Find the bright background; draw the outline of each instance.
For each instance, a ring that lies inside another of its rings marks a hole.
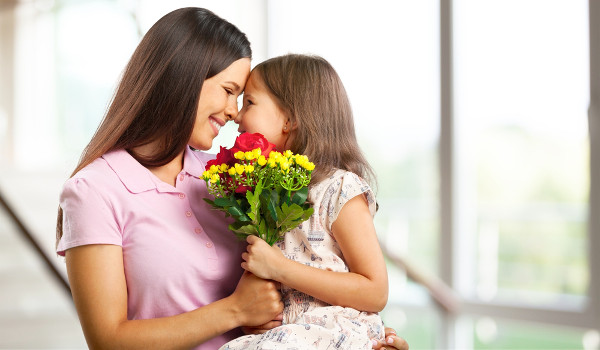
[[[252,41],[255,63],[288,52],[317,54],[329,60],[341,76],[352,101],[359,142],[377,172],[380,209],[376,217],[377,230],[388,257],[391,286],[389,304],[382,313],[385,322],[408,340],[411,349],[600,349],[600,320],[598,262],[591,252],[600,249],[600,228],[589,224],[591,171],[588,111],[590,104],[590,48],[588,0],[379,0],[371,1],[313,0],[161,1],[139,0],[0,0],[0,190],[62,273],[65,263],[53,255],[54,227],[58,193],[105,112],[121,72],[142,35],[161,16],[174,9],[187,6],[204,6],[237,25]],[[4,211],[0,215],[0,348],[86,348],[69,297],[53,279]],[[230,147],[236,135],[235,125],[228,124],[215,143]]]

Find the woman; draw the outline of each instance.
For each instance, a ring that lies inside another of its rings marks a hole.
[[[241,93],[250,70],[250,45],[245,35],[234,26],[204,9],[184,8],[166,15],[151,28],[132,56],[105,118],[85,150],[78,166],[63,188],[57,231],[58,253],[65,256],[72,293],[89,348],[190,348],[202,344],[202,349],[213,349],[239,334],[238,327],[261,325],[275,318],[282,310],[280,297],[273,283],[240,272],[239,260],[243,247],[226,230],[218,213],[208,210],[201,198],[206,197],[200,174],[207,156],[190,150],[188,145],[196,149],[209,149],[221,126],[237,115],[237,97]]]
[[[192,348],[213,349],[240,335],[240,326],[268,329],[281,323],[275,320],[282,310],[280,296],[273,283],[241,272],[240,257],[244,247],[228,232],[222,215],[209,209],[202,199],[208,196],[200,176],[209,155],[189,149],[208,150],[223,124],[237,116],[237,98],[243,89],[250,70],[251,48],[246,36],[233,25],[204,9],[186,8],[173,11],[162,18],[148,31],[132,56],[104,119],[83,153],[78,165],[62,190],[57,226],[57,252],[66,257],[67,270],[74,301],[89,348],[166,349]]]

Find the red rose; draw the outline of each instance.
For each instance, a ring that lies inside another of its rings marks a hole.
[[[215,159],[208,161],[205,168],[208,170],[212,164],[218,166],[224,163],[230,165],[230,166],[234,164],[235,160],[231,151],[222,146],[221,145],[220,150]]]
[[[248,152],[246,151],[251,151],[257,148],[261,148],[261,154],[267,157],[271,151],[275,149],[275,145],[269,142],[262,134],[258,133],[242,133],[237,137],[234,145],[231,149],[231,153],[232,155],[239,151]]]
[[[254,188],[247,186],[243,186],[241,185],[237,187],[235,191],[237,193],[244,194],[248,191],[252,191],[253,189]]]

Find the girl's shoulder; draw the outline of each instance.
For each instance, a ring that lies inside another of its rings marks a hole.
[[[365,180],[355,173],[345,170],[336,168],[332,170],[330,175],[314,186],[323,187],[336,187],[334,186],[342,187],[340,186],[349,187],[356,187],[360,189],[364,192],[371,189],[369,185]]]
[[[358,175],[352,172],[340,169],[335,169],[323,180],[311,188],[309,196],[310,201],[319,207],[319,212],[321,223],[326,228],[331,229],[331,225],[335,220],[346,203],[354,197],[362,195],[366,200],[371,216],[374,216],[377,210],[377,205],[374,193],[368,183]]]

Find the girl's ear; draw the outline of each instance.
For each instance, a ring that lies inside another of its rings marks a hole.
[[[296,129],[297,128],[297,124],[294,122],[290,121],[290,119],[288,119],[285,123],[283,127],[283,132],[286,133]]]

